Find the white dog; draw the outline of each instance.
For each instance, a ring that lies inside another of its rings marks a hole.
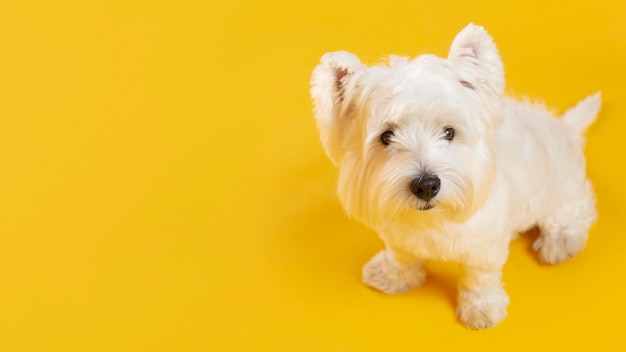
[[[533,247],[543,262],[553,264],[569,259],[584,248],[590,227],[596,218],[594,193],[585,173],[585,161],[582,150],[584,130],[595,118],[600,108],[600,93],[583,100],[557,120],[543,107],[504,97],[503,65],[492,39],[482,27],[470,24],[456,36],[446,60],[429,54],[410,59],[392,56],[388,65],[365,67],[353,53],[335,52],[324,55],[313,73],[311,94],[315,104],[315,114],[323,145],[328,156],[339,168],[338,196],[347,214],[377,231],[387,247],[376,255],[363,268],[363,282],[388,294],[400,293],[423,284],[425,279],[424,262],[430,260],[453,261],[462,264],[463,273],[459,286],[457,314],[467,327],[476,329],[494,326],[505,317],[509,300],[500,280],[510,241],[526,230],[537,226],[541,232]]]

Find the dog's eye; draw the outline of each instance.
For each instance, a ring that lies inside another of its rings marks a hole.
[[[451,127],[446,127],[444,130],[444,137],[445,139],[450,141],[454,138],[455,132],[453,128]]]
[[[389,130],[383,132],[380,137],[381,141],[384,145],[389,145],[391,142],[394,135],[393,131]]]

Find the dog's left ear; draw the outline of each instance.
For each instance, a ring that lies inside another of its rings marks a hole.
[[[448,59],[455,67],[460,70],[465,78],[460,82],[465,86],[472,89],[476,89],[492,97],[498,97],[502,95],[504,90],[504,78],[503,65],[497,49],[491,36],[487,33],[483,27],[471,23],[457,35],[452,44],[449,52]]]
[[[314,112],[323,145],[328,156],[334,163],[338,163],[343,152],[342,147],[344,135],[348,125],[354,120],[354,101],[361,80],[366,68],[355,55],[345,51],[338,51],[325,54],[313,72],[311,80],[311,93],[315,106]]]

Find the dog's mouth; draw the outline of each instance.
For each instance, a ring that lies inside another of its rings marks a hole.
[[[436,203],[425,203],[427,204],[422,204],[417,207],[418,210],[421,211],[427,211],[432,209],[438,204]]]

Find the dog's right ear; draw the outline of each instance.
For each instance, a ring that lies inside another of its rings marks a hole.
[[[343,51],[326,53],[321,59],[321,63],[314,69],[311,80],[311,94],[315,107],[314,112],[323,145],[327,155],[333,163],[338,163],[340,156],[343,133],[354,112],[354,100],[360,78],[367,69],[354,54]]]

